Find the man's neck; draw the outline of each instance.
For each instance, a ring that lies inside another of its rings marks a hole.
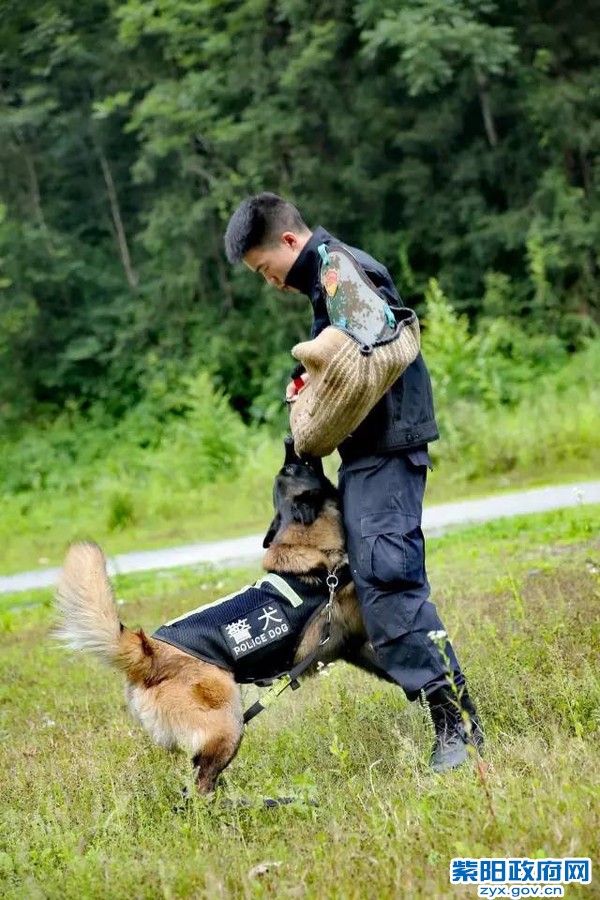
[[[286,275],[286,285],[302,293],[311,298],[320,267],[320,260],[317,249],[320,239],[329,239],[330,235],[320,227],[313,232],[306,234],[306,239],[294,264]]]

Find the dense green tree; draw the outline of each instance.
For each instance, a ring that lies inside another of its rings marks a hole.
[[[0,412],[6,420],[48,405],[100,403],[117,416],[152,392],[171,397],[177,413],[176,386],[189,373],[206,368],[246,416],[268,419],[286,374],[288,347],[306,334],[310,311],[301,300],[278,296],[225,263],[221,236],[230,211],[245,193],[272,188],[295,200],[311,224],[321,223],[385,260],[406,300],[421,309],[429,278],[435,275],[457,308],[467,314],[472,331],[494,318],[528,333],[547,334],[572,349],[599,323],[598,260],[600,229],[597,158],[600,145],[600,1],[572,6],[563,0],[407,0],[391,5],[383,0],[194,0],[34,0],[26,4],[5,0],[0,34]],[[515,342],[506,341],[506,354],[517,353]]]

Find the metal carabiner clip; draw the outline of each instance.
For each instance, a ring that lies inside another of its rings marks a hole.
[[[328,588],[330,593],[330,601],[332,600],[336,589],[339,585],[339,581],[338,576],[334,573],[336,572],[332,572],[327,575],[326,582]]]

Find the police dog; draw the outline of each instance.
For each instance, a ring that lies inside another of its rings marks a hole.
[[[234,672],[193,655],[168,642],[145,635],[144,630],[132,631],[120,622],[102,551],[95,543],[81,542],[70,545],[55,597],[61,621],[56,634],[74,648],[90,651],[102,660],[123,671],[126,677],[126,699],[131,713],[157,743],[168,749],[182,748],[191,755],[198,790],[202,795],[211,792],[220,773],[234,758],[242,739],[243,723],[240,691]],[[284,464],[276,476],[273,493],[275,516],[264,538],[264,569],[270,574],[292,576],[310,591],[330,573],[348,566],[337,491],[324,475],[320,459],[299,459],[288,438]],[[322,608],[309,622],[294,646],[292,663],[297,664],[317,651],[307,673],[336,659],[343,659],[386,679],[367,640],[353,585],[350,580],[336,593],[332,604],[329,639],[321,645],[326,611]],[[274,616],[276,605],[266,607]]]

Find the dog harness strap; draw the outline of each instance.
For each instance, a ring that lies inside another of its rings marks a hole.
[[[244,713],[242,723],[246,724],[262,711],[272,705],[277,698],[288,686],[295,690],[300,687],[298,679],[310,666],[314,661],[320,649],[329,639],[329,633],[331,617],[331,603],[329,601],[320,608],[326,608],[328,611],[319,643],[312,652],[288,672],[279,677],[273,685],[250,707]]]
[[[270,584],[284,596],[288,599],[293,608],[301,606],[304,602],[302,598],[291,586],[288,582],[280,576],[274,573],[269,573],[255,583],[255,587],[259,588],[266,583]]]
[[[243,717],[243,723],[246,724],[262,711],[270,706],[285,689],[293,682],[289,673],[276,680],[278,681],[262,694],[261,698],[245,711]]]
[[[326,609],[326,614],[320,641],[311,653],[289,671],[278,678],[274,684],[253,704],[244,713],[242,723],[246,724],[262,711],[270,706],[288,686],[295,690],[301,687],[298,678],[312,665],[322,646],[330,640],[330,630],[332,606],[336,591],[340,588],[340,582],[336,570],[328,573],[326,581],[329,591],[329,597],[326,603],[322,604],[311,619],[320,613],[322,609]]]
[[[344,563],[334,569],[334,571],[339,583],[336,588],[336,593],[349,585],[352,581],[352,576],[349,563]],[[327,579],[333,572],[323,564],[303,573],[306,576],[310,576],[314,578],[318,578],[323,584],[327,585]],[[293,573],[286,573],[286,576],[293,577]]]

